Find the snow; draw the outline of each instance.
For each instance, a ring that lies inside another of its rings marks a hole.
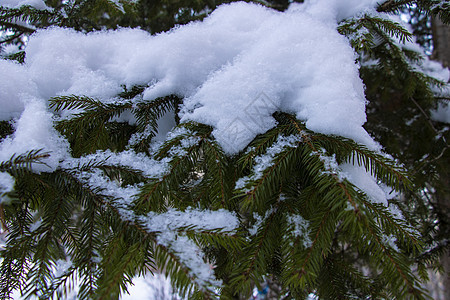
[[[450,72],[449,68],[445,68],[438,62],[427,59],[425,59],[421,66],[422,71],[426,74],[447,84],[441,88],[436,87],[432,87],[433,92],[439,97],[450,99]],[[439,102],[437,108],[431,112],[431,116],[432,120],[448,123],[450,123],[450,106],[448,102]]]
[[[379,185],[376,179],[370,173],[366,172],[365,167],[363,166],[354,165],[350,163],[340,164],[339,167],[341,170],[342,174],[346,179],[357,187],[367,195],[372,202],[380,203],[388,207],[388,201],[387,203],[388,196],[386,191]]]
[[[237,217],[234,213],[221,209],[217,211],[203,210],[189,208],[185,211],[180,211],[173,209],[161,214],[151,212],[146,216],[141,216],[140,219],[145,225],[147,230],[158,234],[158,243],[172,250],[180,260],[189,270],[189,274],[193,277],[195,282],[201,287],[209,289],[214,293],[216,288],[221,285],[221,281],[215,278],[213,270],[213,266],[206,262],[202,250],[190,239],[181,233],[188,227],[196,231],[211,230],[215,230],[220,229],[221,231],[228,232],[235,230],[239,225],[239,221]]]
[[[344,19],[357,15],[361,13],[371,12],[375,11],[374,7],[381,3],[385,0],[348,0],[344,1],[340,0],[306,0],[305,3],[308,13],[316,17],[322,18],[326,23],[331,21],[336,22],[342,21]]]
[[[255,222],[252,227],[249,227],[248,230],[249,234],[252,236],[256,235],[257,232],[263,222],[263,217],[257,214],[258,213],[253,213],[253,217],[255,220]],[[264,220],[265,220],[268,214],[272,213],[272,211],[268,211],[270,210],[266,211],[266,216],[265,214]]]
[[[341,171],[337,162],[335,154],[331,156],[326,155],[326,150],[324,149],[320,149],[317,151],[315,151],[310,154],[313,155],[317,155],[322,162],[324,166],[325,171],[322,172],[322,174],[336,175],[340,182],[344,179],[344,178],[343,174],[339,171]]]
[[[153,232],[164,232],[169,229],[170,231],[177,230],[190,226],[194,226],[196,230],[208,230],[221,229],[224,231],[234,231],[239,225],[239,221],[235,213],[222,209],[216,211],[193,209],[195,208],[189,208],[184,211],[180,211],[173,209],[161,214],[158,214],[151,212],[140,220],[145,222],[148,229]]]
[[[42,223],[42,219],[40,218],[38,219],[33,223],[30,225],[29,230],[31,232],[35,231],[40,227]]]
[[[396,244],[396,240],[397,240],[395,236],[394,235],[390,235],[388,236],[384,234],[382,236],[382,240],[383,244],[387,245],[390,248],[397,252],[399,252],[399,249],[397,245]]]
[[[349,137],[374,149],[379,148],[362,127],[366,120],[364,90],[355,61],[355,55],[346,38],[336,32],[336,20],[372,7],[376,1],[363,1],[357,5],[345,4],[341,1],[323,0],[294,5],[285,13],[270,10],[257,4],[237,3],[221,6],[202,22],[194,22],[165,33],[153,36],[139,29],[124,29],[86,34],[63,28],[52,28],[39,31],[31,37],[26,49],[27,54],[24,66],[1,60],[0,67],[3,71],[1,76],[0,105],[5,108],[0,117],[4,119],[15,118],[25,109],[26,98],[47,99],[54,96],[74,94],[95,97],[104,101],[115,96],[122,91],[122,86],[147,85],[144,95],[146,101],[173,93],[185,98],[180,117],[183,122],[192,121],[204,123],[214,127],[214,135],[227,154],[234,154],[243,149],[256,135],[264,132],[276,125],[271,113],[278,110],[296,114],[297,118],[304,120],[308,129],[327,134],[335,134]],[[41,132],[43,138],[51,134]],[[239,133],[237,137],[229,132]]]
[[[70,158],[61,163],[61,167],[66,169],[77,168],[78,165],[83,165],[99,163],[108,166],[122,166],[137,170],[142,172],[144,176],[155,178],[160,178],[168,172],[168,159],[159,160],[155,160],[141,153],[137,153],[131,150],[128,150],[120,152],[113,152],[109,150],[98,151],[94,154],[86,155],[79,158]]]
[[[54,274],[55,277],[59,277],[63,275],[72,267],[73,263],[70,258],[71,257],[67,257],[65,260],[61,259],[57,260],[56,262]]]
[[[121,300],[138,300],[147,299],[170,300],[174,300],[185,299],[180,296],[176,294],[171,285],[169,279],[159,274],[152,275],[148,274],[148,275],[141,277],[137,277],[133,279],[133,285],[128,288],[129,294],[125,294],[120,297]]]
[[[45,149],[46,152],[51,152],[51,156],[42,161],[46,164],[34,164],[34,171],[47,171],[55,168],[59,165],[60,161],[69,156],[68,149],[68,142],[61,137],[53,127],[52,114],[47,109],[45,102],[28,95],[22,95],[21,98],[25,106],[25,108],[15,125],[15,131],[12,136],[6,137],[0,145],[0,161],[4,161],[8,160],[16,153],[21,154],[32,150]]]
[[[433,111],[432,112],[431,118],[436,121],[447,123],[450,123],[450,107],[449,103],[439,103],[437,109]]]
[[[43,0],[2,0],[2,3],[0,3],[0,7],[1,6],[9,8],[18,8],[26,5],[31,6],[37,9],[44,10],[50,10],[50,9],[45,3]]]
[[[268,12],[257,6],[244,5],[245,9],[256,11],[261,10],[266,16],[252,32],[253,43],[230,64],[211,75],[196,92],[186,100],[183,121],[192,120],[211,125],[215,128],[213,133],[226,152],[234,153],[240,150],[258,134],[266,131],[276,124],[271,116],[274,111],[279,110],[295,113],[298,119],[305,120],[307,128],[323,133],[343,135],[373,147],[377,147],[361,126],[365,121],[365,102],[362,82],[359,77],[354,54],[346,39],[335,31],[336,23],[330,24],[310,15],[308,9],[292,9],[284,13]],[[270,101],[260,101],[258,96],[262,91]],[[235,6],[228,6],[216,13],[226,12]],[[251,118],[254,112],[258,112],[258,119]],[[239,138],[235,140],[235,132],[239,133]],[[228,136],[231,127],[233,134]]]
[[[0,104],[2,108],[0,111],[0,120],[6,120],[19,117],[24,109],[24,105],[22,98],[26,95],[34,95],[37,91],[37,87],[28,75],[27,69],[23,66],[14,62],[6,60],[0,60]]]
[[[13,177],[9,174],[5,172],[0,172],[0,204],[2,199],[2,194],[7,193],[13,190],[14,185],[15,181]]]
[[[260,229],[262,229],[261,226],[269,217],[269,216],[273,215],[276,211],[277,210],[272,207],[268,209],[267,209],[263,217],[256,213],[253,213],[254,223],[251,227],[248,228],[248,231],[251,236],[253,236],[257,234]]]
[[[124,206],[124,208],[128,208],[134,198],[134,196],[138,194],[140,190],[138,186],[133,186],[121,187],[117,182],[108,180],[107,176],[104,176],[101,170],[95,169],[94,171],[88,172],[83,172],[80,174],[80,178],[84,179],[89,186],[95,189],[96,188],[101,189],[103,195],[107,195],[113,197],[117,199],[121,199]],[[128,218],[123,217],[127,220]]]
[[[303,241],[303,244],[304,248],[308,248],[312,246],[312,242],[310,237],[309,236],[310,232],[308,229],[309,225],[309,221],[305,220],[301,215],[295,214],[291,214],[293,215],[288,215],[287,220],[288,224],[292,226],[293,226],[293,228],[292,233],[294,237],[302,237]]]
[[[252,175],[241,178],[237,180],[235,188],[240,189],[244,188],[246,185],[259,179],[263,176],[264,170],[273,165],[273,161],[276,156],[287,148],[291,148],[296,147],[301,140],[301,136],[293,135],[286,137],[282,135],[278,137],[276,142],[268,148],[266,152],[262,155],[258,156],[254,158],[255,163],[252,169]]]
[[[426,59],[422,65],[422,69],[426,74],[443,82],[448,84],[440,89],[434,87],[432,91],[440,97],[446,97],[448,100],[450,97],[450,72],[449,68],[444,68],[440,63]],[[439,102],[437,108],[431,112],[431,118],[432,120],[446,123],[450,123],[450,106],[448,102]]]

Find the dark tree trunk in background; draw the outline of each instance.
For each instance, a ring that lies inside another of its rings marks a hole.
[[[445,66],[450,67],[450,26],[443,24],[441,20],[434,18],[432,22],[433,40],[434,47],[433,54],[433,58],[441,62]]]
[[[432,23],[433,40],[434,48],[432,58],[440,62],[446,67],[450,67],[450,26],[442,23],[442,21],[437,18],[433,18]],[[439,192],[438,201],[439,208],[441,211],[441,221],[448,238],[450,234],[450,192],[450,173],[448,171],[441,172],[442,177],[441,180],[442,186]],[[448,252],[442,256],[441,262],[445,272],[444,277],[443,284],[445,291],[445,299],[450,299],[450,253]]]

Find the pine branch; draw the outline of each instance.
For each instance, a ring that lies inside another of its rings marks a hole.
[[[139,152],[143,152],[149,155],[148,150],[151,140],[158,132],[158,127],[157,120],[167,113],[167,112],[175,110],[181,101],[181,99],[174,95],[169,95],[169,96],[157,98],[149,102],[146,101],[140,102],[134,107],[133,113],[136,118],[137,124],[137,132],[135,136],[136,137],[131,144],[132,147]],[[129,93],[134,94],[133,89]]]
[[[147,177],[143,175],[143,172],[139,170],[135,170],[129,167],[117,165],[113,166],[101,163],[94,167],[89,167],[92,169],[96,168],[102,170],[105,175],[112,181],[116,181],[123,187],[140,183],[146,181]]]
[[[58,259],[65,257],[64,247],[61,243],[61,239],[66,227],[65,225],[68,219],[72,218],[73,205],[73,201],[67,201],[66,195],[56,196],[57,192],[46,188],[46,193],[42,200],[42,223],[38,229],[34,230],[31,236],[39,237],[34,250],[34,259],[35,263],[28,275],[29,280],[34,284],[28,286],[27,295],[37,295],[48,290],[51,283],[54,278],[52,269]],[[53,178],[49,178],[49,182],[53,181]],[[55,177],[56,180],[60,179]]]
[[[377,9],[377,11],[382,12],[389,12],[400,11],[401,8],[414,1],[408,0],[387,0],[379,5]]]
[[[387,210],[384,206],[374,204],[367,200],[363,199],[363,205],[372,213],[373,213],[383,229],[387,234],[392,234],[399,238],[402,245],[406,246],[406,249],[413,252],[415,254],[422,252],[422,243],[419,239],[418,233],[412,228],[403,220],[394,218]]]
[[[317,277],[317,293],[319,297],[326,299],[351,299],[355,298],[359,299],[366,298],[369,296],[375,299],[381,297],[380,292],[369,278],[363,275],[360,270],[353,266],[352,263],[345,258],[344,254],[337,253],[328,256],[325,261],[320,273]]]
[[[13,247],[7,246],[7,248],[1,252],[2,262],[1,261],[0,282],[0,299],[12,299],[12,293],[16,290],[22,290],[26,284],[26,275],[31,267],[31,256],[28,250],[29,244],[22,243]]]
[[[358,144],[351,140],[340,137],[328,135],[314,134],[311,139],[320,143],[322,147],[328,150],[329,152],[338,154],[337,160],[341,162],[351,162],[353,165],[364,166],[365,170],[389,186],[393,186],[397,190],[411,189],[412,184],[405,170],[396,163],[396,162],[373,151],[368,150],[365,146]]]
[[[234,276],[230,279],[230,285],[238,291],[242,291],[246,296],[250,295],[254,284],[258,284],[263,281],[263,277],[267,271],[267,264],[269,263],[269,259],[274,253],[279,244],[277,242],[280,236],[278,230],[280,219],[280,214],[275,207],[266,217],[264,223],[260,225],[256,234],[244,248],[240,251],[241,257],[236,263],[237,265],[233,271]]]
[[[267,148],[271,146],[276,140],[281,133],[284,132],[284,127],[279,125],[263,134],[256,137],[249,145],[246,152],[237,160],[237,165],[242,166],[242,172],[249,171],[248,169],[254,164],[254,159],[256,156],[264,154],[266,152]]]
[[[105,149],[111,146],[113,139],[117,139],[118,135],[112,134],[116,123],[110,121],[119,116],[126,111],[132,109],[132,102],[106,104],[92,98],[86,97],[72,96],[65,96],[55,97],[50,99],[50,107],[58,111],[69,109],[81,109],[85,111],[77,113],[69,119],[62,120],[57,123],[56,129],[66,136],[72,145],[73,156],[77,157],[86,153],[93,153],[100,149]],[[134,132],[132,131],[121,138],[124,140],[122,144],[126,145],[129,138],[129,136]]]
[[[24,172],[31,171],[33,164],[41,164],[46,165],[43,161],[44,159],[50,157],[49,153],[42,152],[42,148],[38,150],[32,150],[26,153],[18,155],[14,154],[8,161],[4,161],[0,163],[0,171],[5,172],[10,172],[14,176],[22,176]]]
[[[118,236],[109,244],[109,248],[105,253],[105,258],[102,262],[102,274],[99,278],[98,283],[98,287],[96,294],[98,299],[109,299],[118,297],[126,288],[131,282],[136,273],[137,266],[142,264],[143,255],[145,255],[145,244],[125,242],[123,234],[126,234],[124,232],[120,232]]]
[[[180,204],[175,194],[180,189],[180,185],[184,183],[192,172],[200,158],[200,151],[205,140],[210,135],[211,129],[204,133],[191,133],[179,135],[163,144],[155,156],[156,158],[163,157],[172,153],[173,156],[168,163],[170,168],[165,175],[160,178],[153,179],[144,185],[139,196],[135,203],[135,209],[141,213],[152,211],[157,211],[162,212],[166,210],[166,207],[173,205],[176,207]],[[182,140],[186,141],[186,145],[183,146]],[[189,141],[192,137],[196,140]]]
[[[269,198],[277,192],[277,189],[286,177],[289,176],[290,168],[294,167],[298,161],[302,147],[298,145],[284,147],[284,148],[281,152],[277,153],[267,168],[265,168],[260,177],[255,180],[250,177],[250,180],[245,184],[244,189],[241,189],[236,197],[242,197],[240,201],[242,210],[258,211],[261,215],[266,210]],[[299,140],[297,143],[300,144]]]
[[[181,261],[177,256],[177,255],[164,246],[160,244],[155,244],[153,252],[155,253],[155,259],[157,264],[171,280],[172,284],[177,287],[177,291],[180,295],[185,297],[189,295],[192,296],[195,292],[199,293],[205,299],[210,299],[214,298],[214,295],[203,287],[198,285],[195,276],[193,276],[188,268]]]
[[[244,246],[244,240],[240,233],[237,234],[232,232],[225,232],[221,229],[211,230],[197,230],[194,228],[187,231],[183,230],[188,237],[196,242],[200,247],[205,248],[210,247],[219,248],[223,248],[230,252],[232,251],[237,252],[241,250]]]
[[[336,227],[336,216],[329,210],[316,215],[311,221],[312,223],[310,227],[313,238],[310,246],[305,251],[299,244],[302,239],[297,236],[293,245],[289,245],[290,242],[289,235],[285,237],[285,239],[283,249],[286,249],[284,255],[284,267],[282,275],[284,285],[295,290],[298,289],[305,289],[308,285],[312,284],[318,274],[324,259],[329,251],[331,243],[332,237]]]
[[[212,202],[206,205],[215,209],[222,208],[229,208],[229,200],[232,195],[231,183],[229,181],[230,176],[229,171],[228,160],[219,145],[214,141],[209,139],[205,139],[203,145],[203,154],[205,157],[205,174],[203,179],[208,187],[209,192],[209,196]]]
[[[372,236],[373,240],[375,240],[378,246],[383,254],[388,257],[388,261],[394,266],[397,276],[391,277],[392,270],[388,269],[392,266],[387,265],[385,261],[382,262],[383,266],[383,272],[389,273],[385,277],[391,279],[390,285],[392,285],[392,291],[394,294],[401,295],[400,297],[404,297],[408,294],[412,295],[418,299],[425,299],[424,292],[421,288],[417,287],[415,283],[412,275],[408,271],[405,266],[400,260],[399,254],[394,254],[381,242],[380,238],[376,233],[373,228],[368,227],[369,231]],[[401,287],[400,283],[402,280],[407,288]]]

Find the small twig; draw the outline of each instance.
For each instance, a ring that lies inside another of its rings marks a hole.
[[[8,43],[18,38],[22,35],[23,35],[23,32],[19,33],[15,35],[14,35],[11,37],[2,41],[0,41],[0,44],[7,43]]]
[[[60,24],[60,26],[64,27],[65,23],[68,22],[68,21],[71,17],[74,12],[76,7],[79,3],[78,2],[80,1],[76,0],[73,4],[71,8],[70,7],[70,11],[71,12],[67,13],[67,18],[62,18]],[[78,26],[78,22],[76,22],[77,24]]]
[[[409,1],[403,1],[389,0],[378,6],[377,11],[380,12],[384,12],[391,11],[402,5],[406,4]]]
[[[7,231],[9,230],[6,224],[6,220],[5,220],[3,204],[0,203],[0,219],[2,230],[3,231]]]
[[[431,119],[429,117],[424,110],[420,105],[415,99],[411,97],[412,102],[418,107],[421,112],[421,113],[426,119],[428,123],[433,130],[438,135],[440,135],[440,133],[434,126]],[[443,136],[442,135],[442,139],[446,144],[446,146],[444,147],[439,155],[429,160],[428,159],[428,163],[431,163],[436,161],[440,159],[444,154],[446,150],[450,148],[450,145],[448,145],[445,137]],[[425,164],[422,165],[422,166],[416,169],[413,173],[414,174],[416,173],[423,168]]]
[[[439,132],[434,126],[431,119],[429,117],[424,110],[414,98],[410,97],[410,98],[417,107],[418,107],[422,114],[426,119],[431,128],[434,130],[437,135],[441,134]],[[445,138],[446,137],[442,137],[445,143],[447,143],[447,142]]]
[[[446,150],[450,148],[450,145],[446,145],[446,147],[444,147],[439,155],[428,162],[433,162],[441,158],[444,154]]]
[[[2,27],[6,27],[13,28],[20,31],[28,33],[34,33],[35,31],[36,30],[25,26],[14,23],[6,22],[2,22]]]

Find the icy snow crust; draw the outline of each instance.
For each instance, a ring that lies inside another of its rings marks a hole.
[[[305,121],[308,128],[321,133],[347,136],[374,149],[378,147],[361,126],[366,121],[363,85],[359,77],[354,53],[347,40],[336,32],[337,21],[372,5],[375,1],[349,1],[323,0],[294,5],[283,14],[254,4],[236,3],[221,6],[202,22],[195,22],[155,36],[137,29],[124,29],[86,34],[60,28],[41,30],[30,38],[25,65],[19,65],[9,61],[0,60],[0,104],[3,108],[0,114],[2,120],[25,115],[24,110],[28,103],[35,101],[43,103],[52,96],[73,94],[91,96],[105,101],[123,91],[121,86],[147,85],[143,98],[149,100],[170,94],[177,94],[185,99],[181,112],[181,121],[195,121],[214,126],[214,135],[227,154],[233,154],[241,150],[257,135],[275,126],[272,113],[277,110],[296,114],[297,118]],[[50,128],[42,128],[40,135],[51,135]],[[46,143],[35,142],[34,148],[48,147]],[[56,150],[54,145],[49,150]]]

